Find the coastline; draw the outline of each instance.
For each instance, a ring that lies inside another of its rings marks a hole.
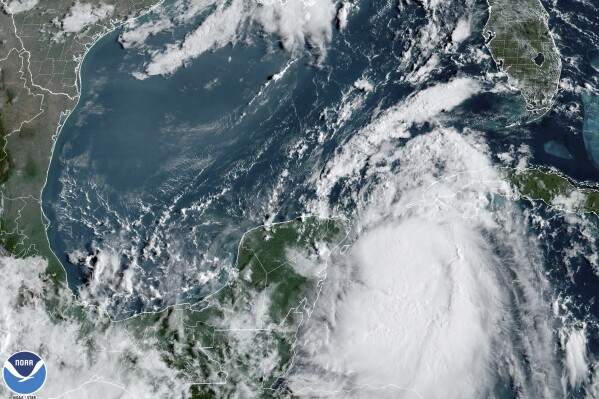
[[[522,116],[523,121],[517,121],[507,127],[511,127],[522,123],[527,124],[539,119],[548,113],[554,105],[557,94],[559,90],[559,81],[562,70],[562,64],[561,55],[553,34],[549,25],[549,14],[540,0],[536,0],[540,14],[539,18],[547,32],[550,39],[552,47],[555,51],[555,55],[557,59],[557,68],[559,72],[553,85],[554,87],[550,95],[547,106],[537,107],[532,103],[529,95],[522,90],[526,88],[525,84],[519,87],[512,84],[514,80],[519,83],[508,70],[511,65],[505,66],[506,58],[499,58],[491,45],[497,38],[497,32],[491,30],[489,25],[493,18],[494,12],[493,0],[486,0],[488,12],[488,18],[483,29],[482,35],[485,40],[485,46],[498,69],[501,72],[507,77],[506,85],[512,90],[519,92],[524,99],[526,104],[526,114]],[[548,56],[544,56],[547,63]]]
[[[66,123],[80,104],[84,88],[83,85],[82,73],[83,65],[94,48],[100,41],[110,35],[117,30],[122,28],[125,24],[139,19],[144,17],[162,5],[167,0],[160,0],[156,3],[142,12],[137,16],[131,19],[124,20],[114,24],[112,20],[113,26],[95,37],[93,41],[83,55],[76,69],[77,101],[71,109],[61,111],[59,122],[52,137],[53,143],[50,153],[50,160],[47,168],[45,172],[44,182],[40,190],[39,195],[40,200],[39,204],[41,211],[41,222],[44,227],[45,239],[51,254],[62,269],[64,277],[64,281],[60,282],[53,278],[54,283],[57,283],[68,288],[68,274],[57,254],[53,252],[48,234],[48,229],[50,221],[45,212],[43,206],[43,194],[48,183],[48,179],[55,157],[55,151],[62,129]],[[48,272],[52,274],[51,265],[51,259],[48,259]]]

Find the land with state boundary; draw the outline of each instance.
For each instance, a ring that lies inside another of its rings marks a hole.
[[[14,256],[23,257],[38,255],[49,260],[48,274],[58,282],[65,282],[64,270],[50,250],[46,235],[41,206],[41,193],[45,182],[55,140],[61,119],[75,108],[80,94],[79,72],[86,53],[99,39],[125,22],[141,16],[159,4],[159,0],[68,2],[57,0],[47,0],[27,2],[0,0],[0,136],[3,144],[0,153],[1,214],[0,219],[0,245]]]
[[[543,114],[552,106],[558,88],[562,65],[558,49],[549,28],[549,15],[539,0],[487,0],[489,7],[489,18],[484,29],[483,35],[487,42],[487,46],[494,60],[498,66],[508,77],[508,84],[522,93],[526,103],[526,107],[531,119]]]

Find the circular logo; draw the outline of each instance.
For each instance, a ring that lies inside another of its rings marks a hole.
[[[14,353],[5,363],[3,370],[3,377],[6,384],[14,393],[22,395],[27,395],[35,393],[42,387],[45,382],[47,375],[46,367],[43,361],[37,354],[26,351]]]

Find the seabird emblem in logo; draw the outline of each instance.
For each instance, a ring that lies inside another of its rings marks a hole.
[[[42,359],[34,353],[26,351],[14,353],[5,363],[3,370],[3,377],[6,384],[14,393],[22,395],[27,395],[35,393],[42,387],[45,382],[47,374],[46,367]]]

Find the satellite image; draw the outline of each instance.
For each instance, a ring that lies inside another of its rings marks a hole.
[[[597,399],[599,388],[599,0],[0,0],[0,355],[3,363],[0,398],[83,399],[357,398],[362,399]]]

